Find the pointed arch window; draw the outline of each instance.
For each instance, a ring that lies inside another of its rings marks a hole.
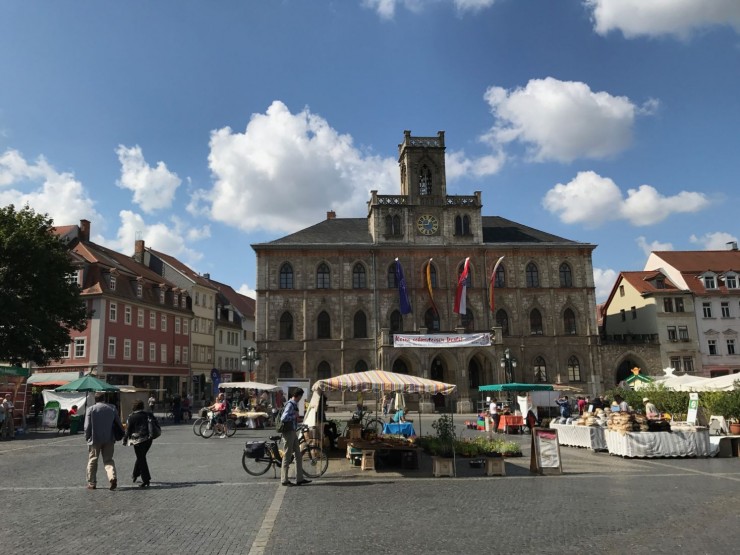
[[[503,309],[499,309],[496,313],[496,323],[501,329],[502,336],[506,337],[510,335],[508,313]]]
[[[438,315],[433,308],[429,308],[425,313],[424,320],[425,326],[429,332],[440,332],[440,323]]]
[[[284,340],[293,340],[293,319],[292,315],[288,312],[284,312],[280,317],[279,332],[279,339]]]
[[[536,288],[540,287],[539,277],[538,270],[537,266],[531,261],[526,267],[525,273],[526,275],[526,287],[531,288]]]
[[[353,320],[353,338],[367,338],[367,320],[366,316],[364,312],[360,310],[355,313]]]
[[[568,360],[567,366],[568,376],[569,381],[581,381],[581,377],[580,364],[578,358],[575,356],[571,356]]]
[[[293,270],[292,266],[288,263],[284,263],[280,268],[279,277],[279,289],[294,289],[294,279]]]
[[[570,265],[567,263],[562,263],[559,269],[560,287],[567,288],[573,287],[572,272]]]
[[[330,271],[328,266],[326,263],[322,263],[317,267],[316,280],[316,289],[330,289]]]
[[[470,307],[467,307],[466,313],[461,316],[461,322],[462,326],[465,330],[466,333],[471,333],[475,328],[474,316],[473,311]]]
[[[361,263],[357,263],[353,268],[353,289],[363,289],[367,288],[366,272],[365,268]]]
[[[495,277],[495,281],[494,288],[501,288],[506,287],[506,272],[504,266],[502,262],[496,270]]]
[[[405,362],[401,359],[397,359],[393,364],[392,371],[395,373],[404,374],[408,375],[409,373],[408,368]]]
[[[281,363],[278,373],[278,378],[288,379],[293,378],[293,369],[292,365],[288,362]]]
[[[466,286],[468,289],[472,288],[473,279],[473,269],[472,264],[469,264],[468,274],[466,280]],[[464,261],[458,268],[457,274],[458,278],[459,283],[459,278],[463,271],[464,267]]]
[[[403,321],[402,316],[399,310],[394,310],[390,316],[390,333],[399,333],[403,332]]]
[[[429,281],[430,279],[432,289],[438,289],[438,281],[436,268],[433,263],[428,263],[423,266],[422,283],[426,284],[427,282],[426,272],[427,268],[427,264],[429,268]]]
[[[534,364],[534,382],[542,382],[546,383],[548,381],[547,376],[547,372],[545,360],[540,356],[535,359]]]
[[[539,310],[535,308],[530,313],[530,331],[531,335],[543,335],[543,325],[542,316]]]
[[[354,367],[354,371],[357,372],[363,372],[368,371],[368,367],[367,363],[363,360],[358,360],[355,365]]]
[[[563,321],[565,333],[567,335],[576,335],[576,319],[575,314],[572,309],[569,308],[564,311],[563,316]]]
[[[387,274],[387,278],[388,288],[392,288],[398,289],[398,282],[395,269],[395,264],[391,263],[388,268]]]
[[[470,217],[467,215],[459,216],[459,215],[455,217],[455,236],[466,236],[471,234],[470,229]]]
[[[317,379],[321,380],[323,379],[327,379],[331,378],[331,369],[329,363],[325,361],[321,361],[317,368]]]
[[[393,236],[397,237],[403,234],[401,227],[401,219],[399,215],[388,215],[385,219],[385,232],[386,236]]]
[[[331,322],[330,317],[326,311],[322,311],[317,318],[317,339],[331,339]]]
[[[421,169],[419,176],[419,196],[427,196],[432,194],[432,176],[431,171],[425,164]]]

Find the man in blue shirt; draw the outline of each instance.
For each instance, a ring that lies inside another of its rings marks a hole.
[[[559,406],[560,410],[561,417],[565,418],[569,418],[571,415],[570,403],[568,397],[569,396],[563,396],[556,400],[556,404]]]
[[[283,486],[306,485],[312,482],[304,478],[299,443],[299,439],[296,431],[299,417],[299,413],[298,404],[303,396],[304,392],[301,388],[297,388],[293,395],[284,408],[281,420],[284,424],[284,428],[282,434],[285,446],[281,470],[281,482]],[[290,482],[288,478],[288,468],[292,458],[295,460],[296,468],[296,483]]]

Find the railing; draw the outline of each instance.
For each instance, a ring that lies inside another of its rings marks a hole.
[[[449,206],[478,206],[478,197],[474,195],[473,196],[465,195],[467,196],[459,195],[454,196],[446,196],[446,204]]]
[[[403,205],[407,204],[407,196],[397,195],[377,195],[376,199],[378,205]]]

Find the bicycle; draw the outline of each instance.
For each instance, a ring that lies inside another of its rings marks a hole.
[[[347,425],[355,425],[359,423],[361,426],[363,435],[373,434],[380,435],[386,422],[382,418],[374,416],[371,412],[363,410],[359,410],[354,412],[350,420]]]
[[[218,422],[210,415],[200,424],[199,433],[202,437],[207,439],[211,437],[216,433],[230,437],[232,437],[236,432],[236,427],[234,421],[227,418],[224,423]]]
[[[247,441],[245,447],[242,458],[242,466],[247,473],[253,476],[260,476],[264,474],[273,466],[277,469],[282,467],[283,452],[278,444],[282,436],[278,435],[269,436],[269,441]],[[323,475],[328,468],[329,461],[326,452],[312,441],[306,441],[305,432],[309,430],[307,426],[300,426],[298,430],[300,439],[299,445],[306,444],[300,451],[301,456],[303,472],[308,478],[317,478]]]

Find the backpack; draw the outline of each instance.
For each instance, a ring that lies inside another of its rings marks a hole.
[[[285,423],[281,421],[285,410],[285,405],[279,409],[278,409],[277,413],[275,417],[275,425],[277,433],[283,433],[285,430]]]
[[[161,436],[161,428],[159,423],[156,418],[153,414],[148,414],[148,423],[149,439],[155,439]]]

